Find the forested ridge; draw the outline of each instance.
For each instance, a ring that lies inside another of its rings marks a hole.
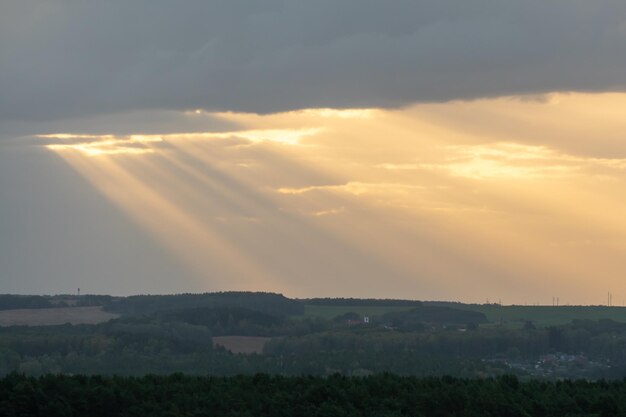
[[[287,377],[258,374],[253,376],[217,377],[206,376],[196,377],[175,374],[167,376],[120,377],[47,375],[37,378],[11,374],[0,380],[0,415],[25,417],[110,416],[221,416],[340,417],[344,416],[515,417],[543,417],[576,416],[617,417],[626,415],[626,381],[604,382],[570,381],[548,382],[535,380],[523,382],[512,376],[485,379],[429,378],[402,377],[390,374],[383,374],[367,377],[348,377],[337,375],[326,377]]]
[[[307,305],[339,306],[411,306],[415,307],[423,304],[422,302],[413,300],[395,299],[377,299],[369,298],[365,299],[361,298],[311,298],[309,299],[301,299],[300,301]]]
[[[232,291],[215,293],[162,295],[140,295],[115,298],[105,305],[105,309],[114,312],[129,315],[144,315],[162,311],[195,308],[241,307],[268,314],[279,315],[301,315],[304,311],[304,304],[296,300],[290,299],[280,294],[261,292]]]
[[[280,294],[265,292],[230,291],[226,292],[166,294],[168,295],[137,295],[122,297],[117,297],[106,295],[30,295],[0,294],[0,310],[52,308],[72,306],[102,306],[105,310],[125,315],[146,315],[161,311],[195,308],[242,307],[269,314],[280,315],[301,315],[304,311],[304,304],[299,300],[290,299]]]

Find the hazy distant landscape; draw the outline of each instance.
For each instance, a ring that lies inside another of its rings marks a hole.
[[[0,373],[18,372],[33,375],[60,373],[140,375],[176,372],[218,375],[253,374],[259,372],[281,375],[331,375],[336,373],[353,376],[392,372],[402,375],[480,377],[514,374],[523,379],[599,378],[621,378],[626,372],[626,309],[619,307],[591,306],[504,306],[404,300],[339,298],[291,299],[274,293],[226,292],[217,293],[116,297],[98,295],[26,296],[0,295]]]

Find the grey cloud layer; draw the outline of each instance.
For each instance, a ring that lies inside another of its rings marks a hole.
[[[325,0],[224,0],[175,2],[156,0],[120,1],[4,0],[0,6],[0,120],[35,120],[79,117],[90,114],[149,109],[193,109],[249,111],[262,113],[308,107],[348,107],[397,106],[416,101],[433,101],[561,90],[606,91],[626,88],[626,3],[622,0],[441,0],[437,1]]]

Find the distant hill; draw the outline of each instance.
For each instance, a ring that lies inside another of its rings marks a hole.
[[[238,307],[273,315],[302,315],[304,311],[304,304],[300,301],[287,298],[281,294],[261,292],[220,292],[216,293],[161,295],[141,295],[125,297],[113,300],[105,306],[105,310],[124,315],[147,315],[161,311],[197,308]]]
[[[377,299],[369,298],[365,299],[361,298],[311,298],[309,299],[301,299],[302,302],[307,305],[328,306],[357,306],[361,307],[365,306],[388,307],[408,307],[421,305],[422,301],[399,299]]]
[[[354,313],[360,316],[381,317],[389,313],[399,313],[421,308],[419,316],[405,319],[424,322],[441,323],[436,317],[447,317],[449,323],[484,323],[484,317],[493,326],[503,326],[513,328],[521,328],[530,322],[537,327],[545,327],[568,324],[573,320],[597,320],[608,319],[626,323],[626,307],[609,306],[531,306],[488,304],[466,304],[458,302],[432,301],[422,301],[401,299],[347,298],[314,298],[290,299],[281,294],[265,292],[232,291],[232,292],[198,293],[187,293],[167,295],[138,295],[122,297],[106,295],[77,294],[47,295],[30,295],[0,294],[0,311],[51,309],[79,307],[102,307],[105,311],[122,316],[148,316],[159,312],[198,308],[240,308],[279,317],[302,317],[310,319],[330,319],[350,313]],[[424,307],[449,308],[452,312],[444,310],[430,310]],[[485,316],[470,317],[467,311],[480,313]],[[456,316],[450,314],[459,310],[467,312]]]

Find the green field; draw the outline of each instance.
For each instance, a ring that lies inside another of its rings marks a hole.
[[[595,320],[606,319],[611,319],[615,321],[626,322],[626,307],[588,306],[511,306],[489,305],[459,305],[455,307],[458,308],[481,312],[486,315],[487,319],[494,324],[502,324],[515,327],[522,326],[525,321],[532,321],[535,325],[540,327],[565,324],[577,319]]]
[[[610,319],[626,323],[626,307],[588,306],[502,306],[494,304],[481,305],[477,304],[432,303],[438,305],[444,305],[454,308],[482,312],[491,323],[486,326],[504,325],[508,327],[522,327],[526,321],[532,321],[535,326],[542,327],[566,324],[576,319],[596,320],[603,319]],[[352,311],[360,315],[377,316],[390,312],[405,311],[410,310],[412,306],[342,306],[320,305],[305,305],[305,317],[318,317],[329,319]]]
[[[406,311],[415,307],[409,306],[336,306],[314,305],[305,305],[305,317],[319,317],[327,319],[331,319],[335,317],[349,312],[353,312],[363,316],[378,316],[389,312]]]

